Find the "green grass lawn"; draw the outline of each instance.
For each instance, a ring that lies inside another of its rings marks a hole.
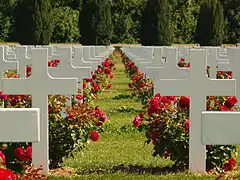
[[[84,150],[85,151],[80,152],[73,158],[66,159],[62,165],[75,168],[77,169],[77,176],[65,178],[63,177],[52,177],[49,179],[107,179],[111,180],[132,179],[210,179],[215,179],[215,177],[210,175],[195,175],[184,172],[172,172],[171,167],[172,161],[152,156],[153,150],[153,145],[144,145],[145,137],[144,133],[140,133],[132,127],[132,121],[135,116],[142,107],[140,103],[130,96],[130,92],[128,88],[128,84],[130,81],[126,76],[124,72],[124,67],[121,61],[117,60],[115,76],[113,79],[113,85],[111,89],[100,94],[94,104],[100,106],[107,114],[109,119],[105,126],[105,132],[101,134],[101,139],[96,143],[90,142]]]

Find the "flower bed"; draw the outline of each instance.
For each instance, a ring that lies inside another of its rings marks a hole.
[[[97,94],[111,87],[110,79],[113,78],[114,64],[113,60],[109,57],[102,63],[92,75],[92,79],[83,79],[83,90],[79,89],[79,93],[71,96],[71,106],[68,105],[69,97],[62,95],[49,95],[48,114],[49,112],[49,146],[50,168],[57,168],[61,162],[63,157],[68,157],[74,155],[74,153],[82,149],[87,142],[91,139],[93,142],[97,142],[100,138],[100,134],[103,130],[102,126],[107,119],[106,115],[99,106],[95,107],[90,104],[92,100],[96,99]],[[5,178],[12,179],[17,178],[22,179],[25,177],[36,179],[42,175],[39,174],[41,168],[36,169],[31,166],[32,153],[31,148],[31,143],[0,143],[0,178],[1,180]],[[3,92],[0,92],[0,105],[5,108],[31,108],[31,95],[8,95]],[[5,78],[19,78],[16,70],[10,70],[4,73]],[[48,62],[48,66],[55,67],[59,66],[60,60],[52,60]],[[26,70],[27,74],[26,76],[30,78],[32,69],[31,66],[27,66]]]
[[[153,157],[158,155],[163,158],[168,158],[174,161],[177,169],[188,169],[189,149],[189,129],[190,125],[189,116],[189,106],[190,98],[187,96],[177,97],[179,96],[162,96],[158,93],[153,96],[153,82],[146,77],[144,73],[140,72],[134,63],[123,54],[123,63],[125,64],[126,72],[132,82],[129,86],[133,91],[133,95],[137,96],[141,101],[143,105],[144,113],[141,113],[133,119],[133,123],[134,127],[139,129],[139,131],[146,130],[146,142],[154,144],[154,150]],[[208,171],[215,169],[219,172],[232,170],[236,164],[236,161],[233,157],[233,153],[236,152],[236,146],[207,145],[207,156],[206,165]],[[240,109],[236,106],[237,100],[235,96],[228,96],[224,97],[216,96],[208,96],[206,102],[208,111],[235,111]],[[217,71],[216,76],[219,79],[232,79],[232,72]],[[183,58],[181,58],[178,63],[178,67],[190,68],[190,64]],[[209,67],[207,67],[206,72],[209,76]]]

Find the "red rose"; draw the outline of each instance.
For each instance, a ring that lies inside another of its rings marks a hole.
[[[93,80],[90,78],[85,78],[84,80],[87,82],[91,82]]]
[[[232,80],[232,72],[230,71],[229,70],[228,74]]]
[[[51,67],[57,67],[57,66],[54,62]]]
[[[181,57],[183,58],[180,58],[180,61],[185,61],[185,58]]]
[[[141,88],[145,87],[145,85],[146,84],[142,83],[140,85]]]
[[[32,148],[33,147],[29,146],[26,148],[26,152],[29,158],[32,159]]]
[[[11,170],[7,169],[0,168],[0,179],[3,180],[11,180],[15,179],[15,175],[14,174]]]
[[[230,158],[228,161],[228,162],[225,163],[223,167],[224,171],[229,171],[233,170],[235,165],[236,165],[236,160],[234,158]]]
[[[228,97],[228,98],[224,104],[226,107],[230,109],[231,108],[238,102],[237,98],[235,96],[232,96]]]
[[[31,159],[24,150],[20,147],[19,147],[14,150],[14,154],[18,160],[25,161],[29,161]]]
[[[236,160],[234,158],[230,158],[228,161],[231,165],[235,166],[236,164]]]
[[[135,117],[133,123],[134,127],[137,128],[140,126],[142,120],[140,116],[139,115]]]
[[[59,64],[60,62],[60,60],[55,60],[55,62]]]
[[[110,85],[109,83],[106,88],[109,89],[112,87],[111,83]]]
[[[26,72],[28,73],[32,71],[32,67],[27,65]]]
[[[178,107],[185,108],[189,109],[190,103],[190,97],[188,96],[181,96],[181,97],[178,104],[180,106]]]
[[[78,100],[82,100],[83,98],[84,97],[80,94],[77,94],[76,97]]]
[[[97,77],[96,73],[95,75],[94,73],[92,76],[92,79],[94,79],[94,81]]]
[[[186,133],[189,132],[190,125],[190,121],[189,120],[185,120],[184,123],[184,130]]]
[[[112,71],[108,68],[107,68],[104,70],[105,74],[110,74],[111,72]]]
[[[95,142],[97,142],[99,139],[99,133],[97,131],[93,131],[91,132],[90,133],[90,139],[94,141]]]
[[[5,156],[2,152],[1,150],[0,153],[0,165],[5,165],[6,161]]]

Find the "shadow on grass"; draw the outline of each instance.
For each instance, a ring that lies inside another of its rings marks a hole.
[[[128,174],[146,174],[159,175],[163,175],[171,173],[175,173],[184,172],[184,170],[180,170],[174,167],[168,167],[170,166],[164,167],[147,167],[136,165],[128,165],[120,164],[107,169],[98,168],[98,169],[79,170],[77,172],[78,175],[87,175],[95,173],[98,174],[106,174],[111,173],[122,172]]]

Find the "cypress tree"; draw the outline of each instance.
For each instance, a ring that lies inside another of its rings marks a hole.
[[[170,16],[169,18],[170,12],[170,7],[168,1],[169,0],[148,0],[143,13],[143,16],[141,24],[140,36],[140,40],[142,45],[147,46],[159,45],[166,46],[171,45],[171,41],[172,39],[171,35],[170,22]]]
[[[86,0],[81,4],[83,4],[82,9],[80,13],[79,22],[81,37],[80,43],[84,45],[110,45],[111,39],[112,39],[113,29],[112,21],[111,16],[111,5],[109,0]]]
[[[172,41],[172,34],[170,20],[170,11],[169,0],[156,0],[157,6],[156,4],[155,11],[157,18],[156,36],[155,45],[163,46],[167,46],[171,45]]]
[[[52,35],[53,30],[52,17],[52,11],[51,0],[18,0],[17,4],[16,13],[16,21],[15,25],[16,29],[16,38],[18,42],[22,45],[47,45],[50,43]]]
[[[143,46],[149,46],[154,45],[155,40],[156,28],[155,28],[157,23],[157,19],[156,15],[154,11],[154,7],[156,6],[156,0],[147,0],[143,13],[142,20],[141,19],[140,37],[140,41]]]
[[[201,5],[200,10],[198,21],[197,25],[195,38],[196,42],[200,44],[202,46],[218,46],[222,45],[223,41],[224,29],[224,19],[223,8],[219,0],[204,0]]]

